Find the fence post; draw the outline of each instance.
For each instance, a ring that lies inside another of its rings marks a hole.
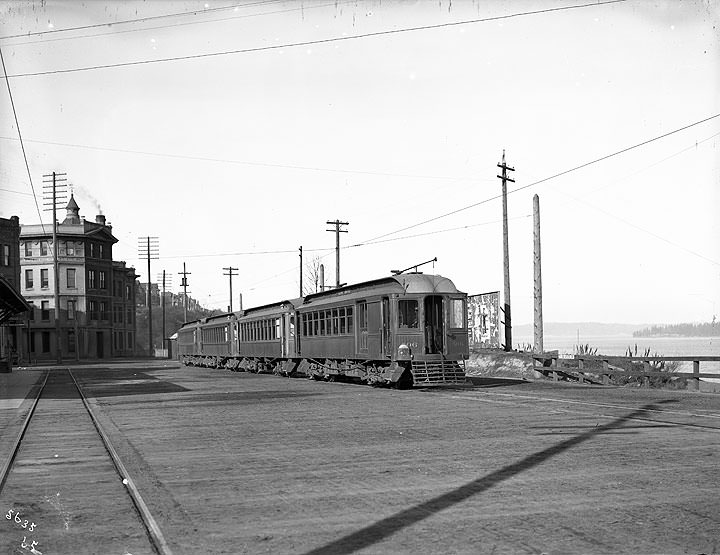
[[[693,388],[695,391],[699,391],[700,381],[699,375],[700,369],[700,361],[696,359],[693,363]]]

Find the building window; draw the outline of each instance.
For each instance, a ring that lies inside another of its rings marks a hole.
[[[70,288],[76,288],[76,269],[72,268],[68,268],[67,271],[67,287]]]
[[[75,331],[73,330],[68,330],[67,334],[68,348],[68,352],[71,353],[75,353],[76,351],[76,346],[75,344],[76,340]]]
[[[49,284],[49,273],[48,269],[41,269],[41,288],[48,288]]]
[[[41,256],[47,256],[48,254],[48,242],[46,241],[41,241],[40,244],[40,250]]]
[[[98,305],[97,301],[91,300],[89,302],[88,300],[89,315],[89,319],[94,321],[98,319]]]
[[[105,290],[106,288],[106,272],[104,271],[99,271],[99,289]]]
[[[44,321],[48,321],[50,318],[49,301],[41,301],[41,320]]]
[[[10,266],[10,245],[2,245],[0,256],[0,265],[5,266]]]
[[[49,331],[45,331],[41,333],[42,345],[42,352],[45,353],[49,353],[50,351],[50,333]]]
[[[68,300],[67,303],[67,319],[70,320],[75,320],[76,318],[76,305],[77,301],[75,300]]]
[[[24,244],[25,254],[26,257],[32,257],[32,242],[27,240]]]
[[[131,325],[132,323],[132,319],[133,311],[131,307],[129,307],[127,308],[126,317],[126,323],[127,325]]]
[[[103,244],[99,244],[98,247],[98,258],[104,259],[104,246]]]
[[[26,269],[25,272],[25,288],[28,289],[32,289],[34,284],[33,279],[33,270],[31,269]]]
[[[107,307],[107,302],[103,301],[102,300],[99,304],[100,308],[100,320],[104,321],[108,320]]]
[[[29,301],[28,303],[30,308],[29,309],[29,320],[34,322],[35,318],[35,306],[33,301]]]
[[[128,332],[127,335],[127,347],[128,349],[132,349],[133,347],[133,336],[132,332]]]
[[[74,242],[67,242],[66,247],[66,252],[68,256],[74,256],[75,254],[75,246]]]
[[[96,283],[96,271],[94,270],[88,270],[88,288],[91,289],[95,289]]]
[[[128,300],[131,298],[131,286],[128,284],[126,284],[125,289],[125,299]]]

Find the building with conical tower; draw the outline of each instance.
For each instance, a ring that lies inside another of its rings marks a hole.
[[[136,330],[135,303],[136,273],[134,268],[112,258],[112,247],[117,241],[104,215],[97,215],[93,223],[81,217],[78,205],[72,194],[66,208],[66,217],[57,227],[58,281],[54,274],[54,252],[52,226],[40,224],[22,225],[20,235],[21,293],[31,306],[30,316],[21,336],[19,355],[21,361],[98,359],[134,355]],[[59,283],[59,322],[55,318],[55,283]]]

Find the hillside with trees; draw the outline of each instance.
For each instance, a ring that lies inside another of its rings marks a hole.
[[[633,332],[633,337],[661,337],[666,336],[701,337],[720,337],[720,326],[713,317],[713,321],[708,323],[686,323],[663,325],[655,325]]]

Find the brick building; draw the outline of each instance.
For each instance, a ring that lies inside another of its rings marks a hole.
[[[17,359],[19,330],[24,322],[24,315],[29,307],[20,294],[20,269],[19,246],[20,226],[18,217],[14,216],[8,219],[0,218],[0,371],[7,371]]]
[[[51,226],[35,225],[23,225],[20,232],[21,292],[32,307],[28,328],[22,333],[23,354],[31,360],[56,360],[59,346],[61,359],[84,359],[131,356],[135,353],[135,298],[136,276],[134,268],[112,258],[112,247],[118,241],[112,234],[112,226],[108,225],[103,215],[97,215],[94,223],[79,216],[79,207],[71,194],[66,217],[57,227],[59,302],[59,326],[55,320],[55,281]]]

